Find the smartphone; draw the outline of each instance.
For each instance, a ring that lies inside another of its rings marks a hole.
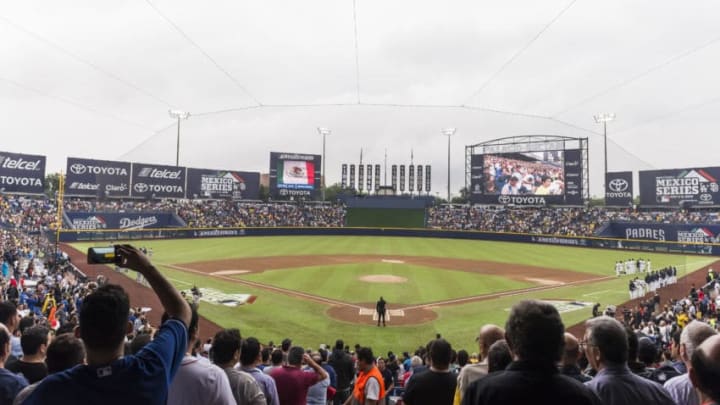
[[[89,264],[120,264],[120,260],[118,255],[116,246],[112,246],[110,247],[92,247],[88,249],[87,258]]]

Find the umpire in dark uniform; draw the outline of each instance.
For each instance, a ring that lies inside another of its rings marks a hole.
[[[384,326],[385,328],[386,309],[387,304],[386,301],[382,298],[384,297],[380,297],[376,304],[376,311],[378,315],[378,321],[377,325],[379,328],[381,319],[382,319],[383,328]]]

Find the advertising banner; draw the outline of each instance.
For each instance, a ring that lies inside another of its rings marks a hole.
[[[410,193],[414,192],[415,188],[415,166],[413,165],[409,165],[408,170],[408,189]]]
[[[342,164],[341,169],[341,189],[345,189],[347,186],[348,164]]]
[[[398,169],[397,165],[393,164],[391,167],[391,184],[393,191],[397,191],[398,187],[398,178],[397,180],[398,173]]]
[[[186,197],[185,191],[186,183],[186,169],[183,167],[145,164],[139,163],[132,163],[132,183],[131,196],[148,199],[162,198],[181,199]]]
[[[369,163],[366,168],[366,182],[367,180],[366,186],[368,193],[372,191],[372,182],[373,178],[372,173],[373,166]]]
[[[417,190],[420,194],[423,190],[423,166],[418,164],[417,169]]]
[[[349,186],[350,189],[355,189],[355,165],[351,163],[350,167]]]
[[[165,228],[178,227],[182,225],[173,214],[167,213],[109,213],[87,212],[67,212],[66,214],[70,221],[68,225],[69,229],[86,230],[119,229],[124,230],[131,230],[151,228]]]
[[[380,177],[381,173],[381,169],[379,164],[376,164],[374,170],[374,191],[378,191],[381,185]]]
[[[564,151],[565,158],[564,161],[565,185],[564,191],[565,197],[565,204],[572,205],[583,205],[582,174],[582,150],[573,149]]]
[[[720,225],[708,224],[661,224],[639,223],[628,223],[614,222],[607,226],[599,236],[631,240],[668,241],[692,244],[707,244],[720,242]],[[701,253],[708,253],[712,252],[712,246],[707,245],[698,250]]]
[[[426,164],[425,169],[425,188],[426,192],[430,193],[431,191],[431,166]]]
[[[260,173],[256,172],[224,171],[220,170],[201,169],[187,168],[187,198],[199,199],[217,199],[256,200],[260,199],[259,192]]]
[[[720,167],[706,167],[704,168],[695,168],[643,171],[639,171],[640,191],[640,204],[648,206],[670,206],[677,207],[684,203],[697,206],[711,206],[720,205],[720,187],[718,183],[720,176]]]
[[[364,179],[365,181],[364,174],[364,165],[360,164],[358,167],[358,189],[361,193],[364,189]]]
[[[605,202],[606,206],[626,207],[633,205],[633,176],[631,171],[626,171],[622,172],[610,172],[606,174],[605,183]]]
[[[77,158],[71,157],[67,159],[67,165],[65,185],[65,193],[67,196],[90,197],[102,198],[107,197],[130,197],[131,173],[131,163],[127,162],[123,162]]]
[[[318,193],[321,188],[321,156],[312,154],[271,152],[270,157],[270,193],[273,198],[278,199],[286,199],[292,197],[302,197],[310,199],[315,199],[319,197]]]
[[[43,194],[44,190],[46,158],[45,156],[23,154],[7,152],[0,152],[0,188],[6,193],[39,194]]]
[[[483,169],[484,155],[471,155],[471,173],[470,196],[471,201],[477,203],[481,202],[484,193],[483,180]]]

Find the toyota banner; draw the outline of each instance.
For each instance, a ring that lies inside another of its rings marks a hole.
[[[132,178],[132,196],[143,198],[163,198],[180,199],[185,198],[185,190],[186,184],[185,171],[184,167],[145,164],[133,163]]]
[[[187,197],[195,199],[201,198],[214,199],[234,199],[255,200],[259,199],[259,184],[260,174],[256,172],[222,171],[217,170],[187,168]]]
[[[633,204],[633,177],[631,171],[626,171],[622,172],[610,172],[606,174],[605,187],[605,206],[627,207]]]
[[[65,184],[65,194],[68,196],[105,198],[106,197],[130,197],[131,171],[131,163],[78,158],[69,157],[67,161],[67,174]]]
[[[693,168],[646,171],[639,171],[640,191],[640,204],[646,206],[670,206],[677,207],[685,204],[697,206],[713,206],[720,205],[720,167],[708,167],[704,168]]]
[[[6,152],[0,152],[0,191],[7,193],[40,194],[44,193],[44,187],[46,156],[30,155]]]

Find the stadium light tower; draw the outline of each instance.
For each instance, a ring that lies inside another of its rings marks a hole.
[[[607,185],[605,183],[607,180],[608,166],[607,137],[607,123],[615,119],[615,113],[600,113],[594,116],[595,123],[602,123],[604,131],[604,171],[605,179],[603,179],[604,190],[607,191],[606,189]]]
[[[451,161],[450,157],[451,145],[451,139],[452,135],[456,132],[456,128],[446,128],[441,131],[443,135],[448,137],[448,157],[447,180],[447,202],[450,203],[451,191],[450,192],[451,187],[450,178],[450,165]]]
[[[325,193],[326,189],[325,178],[326,173],[325,169],[326,165],[326,136],[331,134],[331,131],[327,128],[322,127],[318,127],[317,130],[320,135],[322,135],[323,139],[322,162],[322,174],[321,172],[322,185],[321,190],[322,200],[325,201]]]
[[[172,109],[168,111],[170,117],[177,120],[177,131],[176,154],[176,166],[179,166],[180,140],[180,128],[181,120],[189,118],[190,114],[191,113],[179,110],[172,110]]]

